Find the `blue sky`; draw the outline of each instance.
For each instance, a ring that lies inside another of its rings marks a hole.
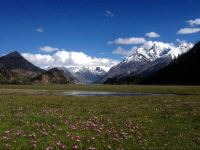
[[[195,42],[199,40],[200,34],[199,30],[200,25],[186,22],[186,21],[200,18],[200,0],[194,0],[129,0],[0,0],[0,42],[1,54],[4,54],[14,50],[18,50],[22,53],[41,54],[47,54],[40,48],[47,46],[68,51],[80,51],[89,56],[96,57],[104,57],[119,60],[123,58],[123,55],[118,55],[111,53],[121,44],[108,44],[108,41],[113,41],[119,38],[143,37],[146,40],[153,40],[171,43],[171,42],[175,43],[176,39],[185,40],[191,42]],[[183,28],[194,28],[196,33],[186,34],[177,34],[178,31]],[[144,35],[149,32],[156,32],[161,37],[151,38]],[[131,48],[134,44],[121,45],[126,49]]]

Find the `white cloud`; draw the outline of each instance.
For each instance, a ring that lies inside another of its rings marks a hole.
[[[41,33],[45,31],[44,30],[43,28],[38,28],[34,31],[39,32]]]
[[[161,36],[157,33],[155,32],[151,32],[147,33],[144,35],[150,38],[157,38]]]
[[[135,45],[133,44],[137,45],[135,44],[141,44],[145,42],[146,40],[142,37],[132,37],[130,38],[119,38],[113,41],[109,41],[108,44],[112,44],[123,45]]]
[[[129,50],[125,50],[124,48],[120,47],[119,47],[112,52],[114,54],[116,54],[121,55],[126,57],[132,54],[135,49],[136,48],[138,47],[133,47],[133,48]]]
[[[109,10],[105,10],[104,15],[107,17],[114,17],[114,13]]]
[[[200,28],[184,28],[180,29],[177,33],[178,34],[191,34],[195,33],[200,32]]]
[[[113,66],[120,62],[119,61],[106,58],[101,58],[93,57],[89,56],[82,52],[72,51],[61,50],[51,55],[39,54],[23,53],[22,55],[28,60],[34,64],[43,68],[48,66],[61,67],[63,66],[67,68],[72,67],[82,67],[80,66],[89,67],[101,67],[107,71]]]
[[[61,49],[49,46],[46,46],[38,48],[42,51],[47,52],[59,51]]]
[[[197,18],[193,20],[188,20],[187,23],[189,23],[191,26],[200,25],[200,18]]]

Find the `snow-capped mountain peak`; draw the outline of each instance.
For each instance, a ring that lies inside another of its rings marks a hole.
[[[184,42],[180,43],[181,44],[177,47],[176,47],[172,44],[168,43],[156,42],[149,41],[144,44],[144,45],[140,47],[135,49],[132,55],[129,56],[123,60],[123,63],[128,63],[133,61],[138,62],[148,61],[152,62],[159,58],[170,57],[173,59],[186,52],[193,47],[193,44]]]

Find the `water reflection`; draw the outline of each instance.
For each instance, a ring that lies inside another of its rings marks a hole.
[[[111,92],[95,91],[66,91],[61,93],[63,94],[61,95],[68,96],[164,96],[162,95],[167,96],[172,96],[175,94],[163,94],[147,93],[129,93],[115,92]]]

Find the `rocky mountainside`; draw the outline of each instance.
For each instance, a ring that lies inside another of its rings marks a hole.
[[[187,84],[195,85],[199,85],[200,83],[200,42],[198,42],[191,50],[184,54],[179,57],[173,61],[167,66],[161,69],[155,73],[146,77],[139,82],[142,84],[182,84],[189,85]]]
[[[34,83],[49,84],[53,83],[56,84],[73,84],[77,83],[77,80],[74,78],[66,75],[66,73],[62,70],[57,68],[53,68],[37,76],[31,80]]]
[[[0,64],[0,83],[8,83],[12,81],[12,72],[6,68],[3,64]]]
[[[66,75],[71,78],[75,78],[72,74],[67,68],[63,67],[54,67],[52,68],[56,68],[60,70],[63,70]],[[78,79],[76,79],[77,81],[78,83]]]
[[[143,46],[138,48],[134,50],[133,54],[126,58],[121,62],[117,65],[111,68],[100,81],[104,82],[109,78],[113,78],[113,77],[117,78],[121,78],[126,76],[130,76],[145,75],[158,70],[163,67],[168,65],[172,60],[176,58],[180,55],[186,52],[190,49],[192,48],[193,44],[189,43],[182,43],[177,47],[174,46],[169,44],[165,44],[158,42],[153,42],[149,44],[147,45],[149,46]]]
[[[43,72],[44,72],[44,70],[34,65],[28,61],[17,52],[16,51],[11,53],[10,53],[1,57],[0,56],[1,72],[3,71],[4,72],[4,77],[7,80],[3,80],[3,78],[2,77],[1,83],[29,83],[32,78],[38,75]],[[5,74],[6,73],[7,71],[7,74]]]
[[[11,70],[16,69],[31,71],[36,73],[40,73],[45,71],[44,70],[34,65],[24,58],[19,52],[15,51],[13,52],[12,52],[4,56],[0,57],[0,64],[2,64],[7,68]]]

